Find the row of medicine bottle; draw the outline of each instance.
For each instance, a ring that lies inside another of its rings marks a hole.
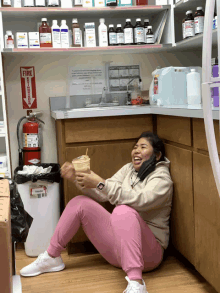
[[[47,18],[41,18],[42,23],[39,28],[39,32],[25,33],[27,32],[16,33],[17,48],[28,48],[28,35],[29,37],[29,48],[49,47],[58,48],[81,47],[83,46],[82,39],[82,32],[76,18],[72,19],[72,29],[70,30],[66,23],[66,20],[61,20],[61,26],[59,26],[57,20],[52,20],[52,26],[50,27],[47,22]],[[124,45],[154,44],[154,35],[152,31],[152,26],[149,26],[149,19],[144,19],[144,25],[141,24],[141,19],[137,18],[135,26],[132,26],[131,19],[127,19],[123,29],[121,24],[117,24],[117,28],[115,29],[113,24],[110,24],[108,29],[104,23],[106,19],[100,19],[100,24],[98,28],[99,44],[100,47]],[[95,23],[85,23],[84,28],[84,47],[96,47]],[[14,48],[14,37],[11,31],[7,31],[5,37],[5,48]]]
[[[1,0],[2,7],[14,7],[46,7],[46,6],[50,7],[54,7],[71,8],[76,6],[81,7],[95,7],[116,6],[131,6],[148,5],[148,0]],[[156,5],[167,5],[167,0],[156,0]]]
[[[182,27],[183,39],[193,37],[198,34],[203,33],[204,27],[204,14],[203,7],[197,7],[197,9],[193,16],[193,14],[192,10],[190,10],[186,12],[186,16],[183,20],[182,23]]]

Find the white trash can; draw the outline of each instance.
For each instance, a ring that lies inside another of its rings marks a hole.
[[[57,224],[60,217],[60,202],[59,187],[59,183],[54,182],[54,183],[39,180],[34,183],[30,181],[22,184],[17,184],[17,188],[22,200],[24,205],[24,209],[31,215],[33,219],[25,244],[24,243],[26,256],[36,257],[47,249],[50,243],[50,240],[55,230]]]

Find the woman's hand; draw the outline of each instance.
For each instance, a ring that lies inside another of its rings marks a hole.
[[[61,170],[61,177],[65,178],[66,179],[71,180],[73,183],[75,180],[75,170],[72,163],[68,162],[66,162],[62,165]]]
[[[81,188],[95,188],[98,184],[100,182],[105,182],[105,180],[98,175],[96,174],[92,171],[90,171],[90,173],[75,172],[76,179],[78,184],[79,184]]]

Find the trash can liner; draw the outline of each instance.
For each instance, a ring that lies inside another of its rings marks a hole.
[[[51,166],[52,168],[51,172],[46,174],[28,174],[30,175],[19,174],[16,172],[23,170],[23,166],[18,166],[14,171],[14,179],[17,184],[20,184],[25,183],[29,181],[36,182],[39,180],[46,181],[52,183],[57,182],[55,183],[59,183],[61,179],[60,174],[60,165],[58,164],[53,163],[47,164],[48,163],[43,163],[41,164],[36,165],[38,166],[42,166],[43,168],[47,168]]]
[[[33,221],[33,218],[24,210],[24,206],[21,198],[19,193],[17,189],[16,183],[11,179],[7,179],[9,180],[10,194],[11,215],[11,234],[12,242],[19,242],[23,243],[26,242],[29,230]],[[4,179],[5,178],[0,178],[0,179]]]

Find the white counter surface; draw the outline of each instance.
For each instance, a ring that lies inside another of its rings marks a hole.
[[[163,115],[176,116],[196,118],[204,118],[203,109],[202,107],[195,107],[186,105],[162,106],[159,107],[150,105],[144,106],[139,106],[133,105],[135,106],[124,106],[106,107],[84,108],[73,109],[67,110],[63,110],[51,111],[51,116],[55,119],[63,119],[84,118],[99,117],[132,115],[151,114],[159,114]],[[219,108],[214,108],[213,106],[212,111],[214,121],[215,120],[219,120]]]

